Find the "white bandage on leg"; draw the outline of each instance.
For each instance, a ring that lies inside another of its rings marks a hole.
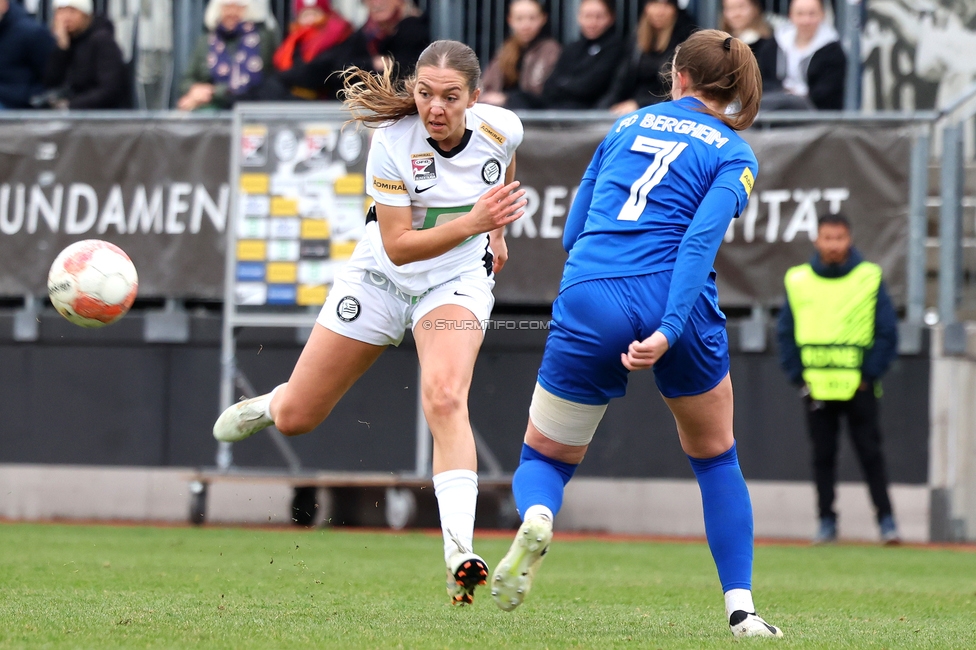
[[[529,416],[532,423],[544,436],[556,442],[570,446],[584,446],[589,444],[607,408],[607,405],[593,405],[576,403],[554,395],[537,383],[533,394]]]

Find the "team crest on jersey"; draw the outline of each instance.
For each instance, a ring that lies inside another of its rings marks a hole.
[[[354,296],[344,296],[339,302],[336,312],[339,319],[345,322],[351,322],[355,320],[360,316],[361,308],[359,301]]]
[[[487,161],[484,164],[481,171],[481,175],[484,182],[489,185],[492,185],[498,182],[501,176],[502,167],[500,162],[496,159],[492,158]]]
[[[436,178],[436,171],[434,153],[423,153],[421,154],[411,154],[411,164],[414,181],[421,181],[432,180]]]

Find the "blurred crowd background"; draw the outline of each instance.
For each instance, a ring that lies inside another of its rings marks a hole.
[[[905,109],[936,107],[959,95],[976,75],[976,59],[952,55],[976,44],[976,3],[972,0],[877,0],[869,5],[816,0],[297,0],[0,0],[0,107],[7,109],[138,109],[223,110],[240,101],[335,101],[342,82],[338,72],[351,65],[380,72],[389,64],[397,77],[408,75],[418,55],[433,38],[454,38],[472,45],[483,62],[483,101],[516,109],[609,110],[619,114],[666,99],[661,74],[679,44],[698,27],[719,27],[746,41],[755,53],[763,75],[764,110]]]

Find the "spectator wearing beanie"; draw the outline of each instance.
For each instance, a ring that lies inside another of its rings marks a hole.
[[[41,24],[31,18],[19,4],[12,3],[8,0],[0,0],[0,109],[23,109],[29,107],[31,97],[41,94],[44,89],[41,83],[54,42],[53,37]]]
[[[275,76],[266,82],[261,98],[272,99],[321,99],[326,98],[322,79],[316,78],[317,71],[309,70],[309,63],[317,56],[344,42],[354,32],[351,24],[339,13],[332,8],[330,0],[296,0],[295,7],[296,19],[288,35],[273,56]]]
[[[605,97],[599,103],[600,108],[608,108],[617,115],[622,115],[646,106],[662,102],[669,98],[669,91],[662,78],[661,71],[672,60],[676,47],[690,36],[696,27],[688,14],[677,6],[677,0],[645,0],[638,24],[612,86]]]
[[[182,110],[209,109],[213,110],[228,109],[239,99],[249,99],[261,85],[271,64],[272,56],[277,44],[274,33],[262,23],[255,23],[247,19],[251,0],[213,0],[220,4],[216,23],[198,42],[181,85],[182,95],[176,106]]]
[[[45,87],[54,91],[49,97],[48,105],[59,108],[84,109],[108,109],[130,107],[129,88],[126,70],[120,49],[114,39],[114,26],[105,16],[93,16],[93,0],[54,0],[52,5],[55,11],[52,28],[56,46],[51,54],[43,81]]]

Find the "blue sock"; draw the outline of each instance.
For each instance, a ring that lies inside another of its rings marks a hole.
[[[555,516],[562,504],[564,487],[572,477],[578,466],[549,458],[523,443],[519,466],[513,476],[512,489],[518,511],[523,518],[528,508],[534,505],[542,505],[548,507]]]
[[[753,516],[750,497],[738,462],[735,443],[730,450],[716,457],[708,459],[697,459],[688,457],[699,484],[702,498],[706,536],[724,592],[734,589],[751,589],[753,554]]]

